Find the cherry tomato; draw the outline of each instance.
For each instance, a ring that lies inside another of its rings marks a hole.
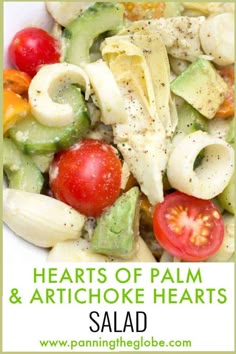
[[[10,60],[15,67],[22,71],[28,73],[32,78],[36,73],[41,65],[54,63],[59,62],[60,56],[60,48],[58,41],[45,31],[39,28],[32,27],[26,28],[16,33],[13,39],[10,44],[8,51]]]
[[[101,141],[93,139],[85,139],[63,152],[57,154],[50,171],[50,185],[54,195],[58,199],[70,205],[83,214],[89,216],[99,216],[105,209],[113,204],[119,195],[121,183],[121,171],[122,165],[113,148],[109,145]]]
[[[220,106],[216,114],[216,117],[221,118],[228,118],[234,115],[234,68],[232,67],[225,67],[227,68],[222,68],[219,73],[223,78],[227,84],[228,86],[228,92],[224,101]]]
[[[156,19],[160,18],[163,14],[165,7],[165,2],[122,2],[122,3],[125,8],[125,13],[124,15],[128,20],[133,21],[152,19]]]
[[[215,206],[211,201],[199,199],[179,192],[175,192],[166,196],[163,202],[157,205],[154,212],[153,225],[155,236],[164,249],[165,249],[174,256],[187,261],[200,261],[205,259],[217,252],[223,242],[224,232],[224,223],[221,215]]]

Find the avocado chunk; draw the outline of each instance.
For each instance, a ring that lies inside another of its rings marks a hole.
[[[218,196],[218,199],[221,206],[226,210],[232,214],[235,214],[235,174],[234,174],[231,179],[229,183],[222,193]]]
[[[17,147],[10,138],[3,138],[3,168],[9,182],[9,188],[12,188],[34,193],[40,193],[44,183],[44,179],[40,171],[30,157],[23,154]]]
[[[204,116],[210,119],[214,117],[220,105],[224,100],[225,96],[227,92],[227,85],[210,62],[207,60],[200,58],[194,62],[179,76],[171,82],[171,89],[173,93],[181,97],[191,105]]]
[[[180,133],[189,134],[198,130],[207,131],[208,131],[208,122],[206,118],[202,115],[195,109],[185,101],[177,108],[178,118],[178,124],[176,129],[176,133]]]
[[[64,31],[64,35],[66,39],[67,44],[66,49],[65,61],[77,65],[83,62],[90,62],[90,58],[89,51],[95,39],[101,34],[105,32],[114,30],[121,26],[123,22],[123,15],[124,9],[121,4],[116,4],[108,2],[98,2],[86,9],[82,15],[73,21],[68,25]]]
[[[80,89],[73,85],[70,85],[57,92],[54,98],[57,103],[67,103],[71,105],[75,114],[74,122],[64,127],[49,127],[41,124],[32,116],[28,116],[16,123],[14,127],[9,130],[9,135],[14,141],[17,146],[26,154],[47,154],[52,153],[69,148],[72,145],[86,135],[90,125],[90,119],[85,101]]]
[[[113,206],[108,209],[99,219],[92,238],[92,251],[98,253],[125,258],[131,256],[134,250],[138,233],[138,221],[139,202],[139,191],[138,187],[134,187],[119,197]]]

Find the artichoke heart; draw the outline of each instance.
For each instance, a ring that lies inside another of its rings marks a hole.
[[[178,16],[171,18],[165,18],[155,19],[147,21],[145,20],[133,22],[119,32],[120,35],[127,35],[128,32],[130,35],[134,35],[137,33],[144,33],[156,35],[159,35],[163,41],[166,47],[167,53],[175,58],[193,62],[200,56],[204,54],[201,48],[200,38],[199,33],[201,25],[206,21],[204,16],[193,17],[183,16]]]
[[[143,192],[148,198],[151,203],[155,204],[163,200],[163,188],[162,179],[166,166],[168,158],[169,143],[177,124],[177,116],[175,103],[171,96],[170,87],[170,70],[166,48],[159,34],[146,31],[135,34],[109,37],[103,42],[101,50],[103,58],[107,63],[116,80],[121,93],[124,99],[125,107],[128,117],[127,122],[113,125],[114,140],[122,154],[130,170],[137,180]]]

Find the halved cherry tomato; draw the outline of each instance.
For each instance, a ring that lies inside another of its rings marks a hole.
[[[163,14],[165,7],[165,2],[122,2],[125,8],[125,18],[126,18],[131,21],[135,21],[149,19],[156,19],[160,18]]]
[[[30,106],[28,102],[24,100],[24,99],[13,91],[5,90],[3,92],[3,133],[5,134],[9,128],[10,128],[19,120],[25,117],[30,111]]]
[[[224,79],[228,86],[228,93],[224,101],[220,106],[216,114],[216,117],[223,118],[228,118],[234,115],[234,68],[232,67],[225,67],[227,68],[222,68],[219,73],[223,78]]]
[[[3,72],[3,83],[4,89],[10,90],[20,95],[21,95],[27,92],[31,81],[31,77],[27,74],[24,72],[18,70],[12,69],[5,69]]]
[[[17,32],[10,44],[8,52],[10,60],[15,67],[22,71],[28,73],[32,78],[36,73],[41,65],[55,63],[59,62],[60,56],[60,48],[58,41],[45,31],[39,28],[33,27],[29,27]]]
[[[70,205],[83,214],[89,216],[99,216],[105,209],[113,204],[119,195],[121,183],[121,163],[114,150],[111,146],[101,141],[93,139],[85,139],[76,144],[71,148],[57,154],[50,171],[50,185],[54,195],[58,199]]]
[[[199,199],[179,192],[175,192],[166,196],[163,202],[157,205],[154,212],[153,224],[155,236],[163,248],[173,255],[187,261],[200,261],[206,259],[218,251],[223,241],[224,233],[224,223],[221,215],[215,206],[211,201]]]

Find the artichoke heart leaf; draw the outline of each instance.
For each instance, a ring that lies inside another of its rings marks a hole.
[[[129,168],[139,183],[141,190],[148,198],[151,204],[155,204],[163,200],[163,186],[162,181],[168,158],[171,137],[173,136],[177,123],[177,113],[174,99],[172,98],[170,88],[170,70],[167,52],[162,39],[158,33],[153,33],[146,30],[130,35],[119,35],[108,38],[106,38],[101,47],[102,55],[114,76],[124,100],[125,107],[128,117],[127,121],[123,124],[113,124],[113,132],[115,141]]]

